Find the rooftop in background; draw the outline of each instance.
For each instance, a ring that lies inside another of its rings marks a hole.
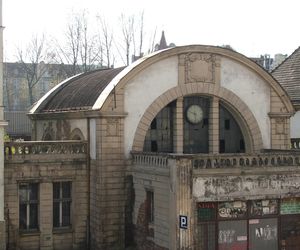
[[[300,106],[300,47],[299,46],[293,53],[276,68],[271,73],[276,80],[280,83],[287,92],[289,95],[294,106]]]

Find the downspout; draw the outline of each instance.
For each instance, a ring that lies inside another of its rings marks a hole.
[[[86,238],[87,240],[86,245],[87,249],[90,249],[90,202],[91,204],[90,195],[91,197],[90,192],[91,191],[90,184],[90,177],[91,173],[90,168],[90,131],[90,118],[88,118],[87,121],[87,138],[88,136],[87,145],[87,174],[88,186],[88,208],[87,223]]]

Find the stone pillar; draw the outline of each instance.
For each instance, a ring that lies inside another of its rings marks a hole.
[[[53,239],[52,234],[53,222],[52,218],[53,212],[53,188],[52,183],[40,183],[39,191],[40,197],[40,214],[39,218],[40,218],[39,224],[41,233],[40,236],[40,249],[43,250],[52,250],[53,248]]]
[[[213,97],[211,100],[210,106],[209,121],[210,126],[209,127],[209,153],[211,154],[215,154],[219,153],[219,98],[217,97]]]
[[[175,125],[174,142],[174,152],[180,154],[184,153],[183,152],[183,97],[181,97],[177,99],[176,104],[176,118]]]
[[[177,249],[187,249],[192,250],[194,245],[193,242],[194,228],[194,213],[192,189],[192,161],[189,159],[176,159],[176,178],[175,182],[176,198],[176,210],[177,214],[175,216],[176,235],[177,235],[176,241],[176,245]],[[180,222],[186,220],[186,224]]]

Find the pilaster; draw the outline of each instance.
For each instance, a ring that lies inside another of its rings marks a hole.
[[[177,99],[176,104],[176,113],[175,130],[174,139],[175,145],[174,152],[179,154],[183,153],[183,97],[181,97]]]
[[[52,218],[53,204],[53,192],[52,183],[50,182],[48,183],[40,183],[40,224],[40,229],[41,233],[40,238],[40,249],[43,250],[52,250],[53,248],[53,239],[52,228],[53,222]]]
[[[209,127],[209,153],[211,154],[215,154],[219,153],[219,98],[217,97],[213,97],[211,100],[210,106],[209,121],[210,126]]]

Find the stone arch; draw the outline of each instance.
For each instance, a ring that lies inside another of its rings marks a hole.
[[[70,135],[70,139],[73,140],[85,140],[84,136],[82,132],[79,128],[74,128],[76,129],[73,129]]]
[[[248,138],[248,143],[250,147],[250,151],[258,152],[262,148],[263,142],[261,132],[259,128],[258,124],[254,116],[246,104],[236,95],[232,92],[226,89],[214,84],[204,83],[192,83],[188,84],[180,85],[169,90],[156,99],[147,109],[140,121],[135,132],[132,149],[134,151],[143,151],[144,140],[148,129],[152,121],[161,109],[165,107],[169,103],[177,99],[177,98],[195,94],[200,94],[202,95],[219,97],[222,101],[226,103],[230,110],[234,112],[234,115],[242,129],[244,130],[245,134]]]

